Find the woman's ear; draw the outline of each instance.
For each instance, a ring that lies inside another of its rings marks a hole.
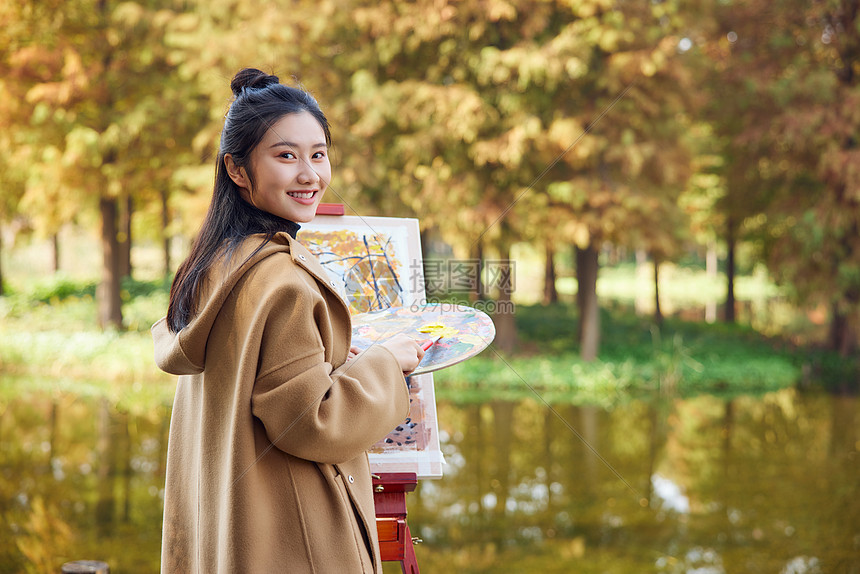
[[[230,154],[225,154],[224,159],[225,168],[229,176],[234,183],[245,192],[250,191],[250,183],[245,168],[237,165]]]

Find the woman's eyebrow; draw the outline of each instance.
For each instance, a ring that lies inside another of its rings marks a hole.
[[[292,147],[301,147],[297,144],[292,142],[285,141],[281,141],[272,144],[269,148],[273,148],[281,146]],[[311,146],[312,149],[321,148],[326,148],[328,144],[324,143],[318,143]]]

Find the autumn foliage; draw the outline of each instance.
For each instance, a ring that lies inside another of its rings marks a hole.
[[[669,261],[697,245],[717,244],[726,258],[731,282],[736,249],[743,246],[795,295],[798,305],[827,307],[831,326],[830,346],[846,355],[856,352],[860,322],[860,9],[858,0],[727,0],[628,2],[601,0],[419,0],[415,2],[211,0],[4,2],[0,19],[0,226],[50,236],[68,221],[101,230],[104,260],[99,321],[105,325],[122,325],[119,279],[132,272],[128,254],[133,239],[193,234],[209,195],[219,131],[229,99],[228,80],[239,67],[257,65],[314,92],[330,117],[335,143],[335,179],[325,201],[343,203],[360,214],[416,217],[467,258],[489,253],[504,259],[516,242],[538,243],[550,258],[561,250],[577,250],[583,346],[596,355],[599,339],[594,288],[600,250],[607,244],[647,252],[654,261]]]

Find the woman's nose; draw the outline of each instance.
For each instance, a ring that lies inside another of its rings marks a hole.
[[[298,182],[302,184],[306,184],[315,183],[319,181],[320,177],[310,164],[307,162],[301,162],[301,168],[298,175]]]

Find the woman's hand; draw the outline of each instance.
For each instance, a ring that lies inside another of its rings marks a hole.
[[[348,361],[352,359],[360,353],[361,351],[362,350],[357,347],[353,346],[351,346],[349,350],[348,355],[346,361]]]
[[[406,374],[411,373],[419,364],[425,353],[417,341],[404,334],[398,334],[381,344],[392,352],[399,362],[402,370]]]

